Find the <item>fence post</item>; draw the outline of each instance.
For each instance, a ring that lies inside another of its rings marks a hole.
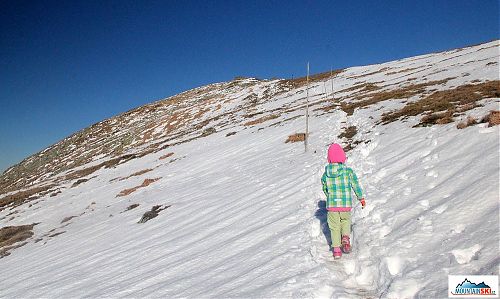
[[[305,152],[307,152],[308,146],[308,122],[309,114],[308,110],[309,106],[308,94],[309,86],[309,61],[307,64],[307,76],[306,95],[306,116],[305,114],[306,122],[306,128],[304,140],[305,148]]]

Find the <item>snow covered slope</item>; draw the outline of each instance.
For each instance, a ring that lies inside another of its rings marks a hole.
[[[304,132],[305,81],[243,79],[209,85],[128,112],[81,131],[6,171],[0,178],[0,221],[2,229],[0,268],[0,297],[63,297],[314,298],[434,298],[447,297],[447,274],[499,274],[499,126],[489,127],[485,117],[499,108],[499,41],[486,44],[363,67],[357,67],[315,76],[309,87],[310,115],[309,149],[305,154],[303,142],[284,143],[291,134]],[[326,149],[331,142],[340,142],[348,149],[348,165],[356,171],[366,192],[367,208],[355,207],[353,214],[353,253],[335,262],[331,256],[320,178],[326,161]],[[471,125],[461,129],[456,128],[468,118]]]

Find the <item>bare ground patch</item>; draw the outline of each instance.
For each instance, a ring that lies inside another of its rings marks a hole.
[[[428,96],[424,97],[420,100],[415,102],[409,103],[401,109],[383,114],[381,121],[385,124],[395,121],[401,118],[405,118],[411,116],[416,116],[420,114],[425,114],[417,126],[421,126],[447,123],[453,121],[453,117],[456,112],[463,112],[478,106],[477,101],[486,98],[500,98],[500,81],[488,81],[477,84],[468,84],[451,89],[442,91],[437,91]]]
[[[349,115],[352,115],[357,108],[363,108],[381,102],[388,100],[395,99],[406,99],[411,97],[415,95],[424,94],[427,87],[432,86],[443,84],[453,78],[448,78],[446,79],[417,84],[412,84],[405,86],[401,87],[397,89],[375,92],[370,93],[362,95],[361,100],[350,102],[341,102],[341,109]]]
[[[63,231],[59,232],[48,235],[49,238],[52,238],[62,234],[66,232],[67,231]]]
[[[280,116],[276,114],[272,114],[267,116],[259,118],[255,120],[244,123],[244,126],[251,126],[265,122],[270,120],[275,119],[279,117]]]
[[[151,210],[144,213],[142,217],[138,222],[139,223],[144,223],[158,216],[159,213],[164,210],[170,207],[171,205],[164,206],[160,205],[155,205],[157,206],[153,206]]]
[[[327,80],[333,78],[344,71],[344,69],[336,69],[338,70],[334,70],[331,72],[324,72],[312,75],[309,76],[309,83],[313,83],[315,82]],[[297,78],[284,80],[288,83],[290,84],[295,88],[297,88],[303,86],[307,84],[307,77],[301,77]]]
[[[285,142],[286,143],[292,143],[305,141],[305,133],[296,133],[291,135],[290,135]]]
[[[360,144],[363,141],[355,140],[354,141],[354,136],[356,135],[358,131],[356,126],[351,126],[344,128],[344,130],[340,135],[339,133],[338,137],[346,140],[345,142],[345,146],[342,148],[347,152],[348,152],[353,149],[354,149],[356,145]]]
[[[46,195],[54,191],[53,188],[56,187],[53,183],[49,185],[41,186],[17,192],[6,196],[0,199],[0,211],[4,209],[8,206],[12,204],[14,206],[18,206],[30,201],[37,199]]]
[[[125,211],[124,211],[121,213],[128,211],[129,211],[138,207],[140,204],[133,204],[129,206],[128,206]]]
[[[466,120],[457,124],[457,129],[463,129],[470,126],[477,124],[477,120],[473,117],[472,116],[468,116]]]
[[[420,68],[416,67],[414,68],[408,68],[397,71],[394,71],[386,73],[386,75],[392,75],[401,73],[410,72],[418,69]]]
[[[357,127],[355,126],[350,126],[346,128],[345,128],[343,132],[337,137],[341,138],[352,139],[357,133]]]
[[[500,111],[494,111],[494,110],[482,118],[481,123],[488,123],[489,128],[490,127],[495,126],[500,124]]]
[[[153,170],[148,168],[148,169],[141,170],[134,173],[126,177],[120,178],[122,177],[115,178],[111,180],[110,181],[110,182],[117,181],[121,181],[126,180],[130,178],[135,176],[139,176],[143,174],[147,173]]]
[[[85,178],[79,179],[72,184],[71,188],[73,188],[92,179],[97,177],[98,176],[94,176],[90,178]]]
[[[164,155],[162,155],[159,159],[159,160],[163,160],[175,154],[173,152],[169,152],[171,153],[168,153]]]
[[[136,191],[137,189],[149,186],[151,184],[157,181],[162,178],[156,178],[152,179],[145,179],[141,185],[131,188],[122,190],[119,194],[116,195],[116,197],[119,197],[126,196]]]
[[[28,242],[22,242],[30,238],[34,235],[33,228],[38,223],[34,223],[29,225],[13,226],[9,226],[0,228],[0,258],[10,255],[10,251],[14,249],[25,245]]]

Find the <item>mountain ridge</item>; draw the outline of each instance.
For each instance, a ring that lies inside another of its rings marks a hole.
[[[257,111],[265,102],[293,90],[302,91],[305,84],[305,77],[294,79],[263,80],[252,78],[239,78],[233,81],[216,83],[198,87],[164,99],[138,107],[92,125],[29,157],[4,171],[0,177],[0,188],[3,194],[36,184],[38,179],[49,172],[58,175],[94,161],[96,156],[105,155],[115,158],[128,154],[139,156],[150,151],[167,146],[169,142],[187,135],[194,139],[209,132],[214,125],[220,129],[227,130],[232,122],[234,127],[248,119],[247,124],[252,119],[257,123],[264,119],[255,116],[266,114],[266,111]],[[401,74],[402,77],[412,79],[408,74],[415,75],[422,71],[421,67],[414,70],[393,68],[383,69],[388,63],[357,67],[334,71],[332,79],[329,72],[321,73],[311,76],[311,85],[324,83],[327,90],[326,81],[338,78],[347,72],[377,67],[379,69],[369,73],[362,73],[352,78],[360,79],[384,72],[389,75]],[[230,117],[226,120],[227,124],[221,124],[217,120],[227,115],[221,114],[211,118],[203,115],[210,110],[205,107],[207,103],[221,110],[223,104],[226,109],[225,103],[239,101],[241,106],[228,111]],[[386,88],[392,84],[386,81],[390,85],[377,86],[373,83],[361,86],[355,82],[347,90],[351,89],[358,99],[372,92]],[[472,49],[479,51],[498,46],[498,40],[489,43],[442,52],[441,55],[460,54],[456,58],[466,54],[459,53]],[[338,103],[343,104],[348,111],[365,106],[357,103],[350,98],[341,96],[343,90],[335,90],[339,98],[334,100],[333,107]],[[398,60],[392,63],[409,62],[410,66],[416,61],[429,58],[437,54],[426,54]],[[278,109],[279,113],[291,112],[295,109],[303,109],[300,104],[291,109]],[[243,93],[247,89],[244,99],[231,98],[232,94]],[[251,92],[253,88],[264,88],[258,94]],[[190,113],[187,109],[197,109],[197,114]],[[164,127],[154,125],[158,122],[165,122]],[[322,104],[312,102],[313,109]],[[435,81],[437,86],[447,81]],[[134,116],[140,116],[141,125]],[[399,85],[397,76],[393,81]],[[74,149],[81,151],[77,154],[73,153]],[[273,113],[268,113],[270,118],[274,117]],[[412,96],[411,92],[402,96]],[[142,149],[149,145],[150,150]],[[421,89],[413,94],[422,93]],[[424,85],[433,85],[425,81]],[[87,151],[81,150],[82,145]],[[328,101],[326,94],[324,101]],[[246,112],[242,116],[241,110]],[[207,118],[199,121],[203,117]]]
[[[377,65],[344,69],[331,79],[325,74],[312,81],[307,91],[304,80],[262,80],[242,78],[188,91],[170,100],[138,108],[93,127],[52,148],[0,184],[0,269],[4,272],[0,297],[108,297],[315,298],[319,297],[380,298],[444,297],[447,292],[446,276],[450,273],[498,273],[498,121],[494,120],[499,108],[498,41],[481,46]],[[326,208],[320,180],[326,161],[326,152],[332,141],[341,144],[347,152],[348,166],[356,172],[368,203],[363,210],[355,200],[352,215],[352,253],[335,262],[331,254]],[[309,96],[309,135],[307,152],[303,145],[306,92]]]

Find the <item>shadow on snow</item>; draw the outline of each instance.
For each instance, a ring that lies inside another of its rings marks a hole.
[[[332,243],[330,231],[327,221],[327,215],[326,202],[325,200],[321,200],[319,201],[318,202],[318,208],[315,213],[315,217],[320,220],[320,226],[326,241],[330,248]]]

